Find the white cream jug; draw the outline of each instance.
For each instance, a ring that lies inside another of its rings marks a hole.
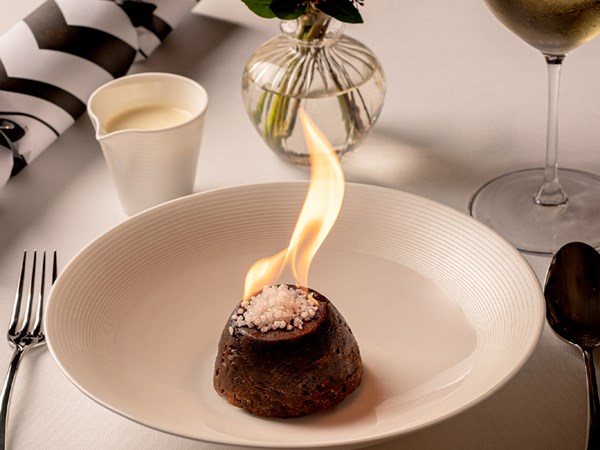
[[[207,94],[203,87],[189,78],[169,73],[142,73],[118,78],[98,88],[88,99],[88,111],[123,208],[127,214],[133,214],[152,206],[193,192],[199,152],[208,100]]]

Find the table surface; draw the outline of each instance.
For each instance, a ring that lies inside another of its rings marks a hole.
[[[379,57],[387,75],[388,91],[384,110],[374,130],[363,146],[343,163],[348,181],[385,186],[427,197],[465,212],[471,195],[486,181],[510,170],[543,165],[546,115],[546,71],[542,56],[502,27],[479,0],[463,2],[381,0],[365,2],[363,25],[346,26],[346,32],[367,44]],[[309,178],[307,170],[281,162],[262,142],[245,115],[239,94],[242,67],[254,48],[278,32],[277,22],[253,18],[239,0],[202,0],[149,59],[135,65],[132,71],[167,71],[189,76],[205,86],[211,98],[195,186],[197,192],[233,185]],[[88,119],[85,115],[18,176],[10,180],[0,191],[0,320],[8,323],[23,249],[58,249],[61,266],[102,233],[128,218],[121,208]],[[584,449],[586,430],[586,398],[584,365],[580,353],[555,337],[547,325],[536,349],[521,371],[494,395],[458,416],[378,446],[377,449]],[[8,431],[8,446],[12,449],[216,449],[216,445],[191,441],[152,430],[116,415],[89,399],[66,379],[47,350],[34,350],[23,361],[14,391]],[[600,38],[569,54],[563,72],[560,111],[560,165],[600,173]],[[40,4],[42,0],[3,0],[0,33],[6,30]],[[525,255],[542,281],[550,259]],[[5,373],[10,356],[10,346],[0,343],[0,374]]]

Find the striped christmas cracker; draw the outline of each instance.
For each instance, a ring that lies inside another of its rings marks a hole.
[[[85,112],[87,99],[96,88],[112,79],[125,75],[135,61],[148,57],[199,0],[47,0],[34,11],[0,37],[0,187],[33,160]]]

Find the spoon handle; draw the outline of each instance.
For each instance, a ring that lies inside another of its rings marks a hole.
[[[583,349],[584,358],[585,360],[588,390],[589,416],[589,426],[587,450],[596,450],[600,448],[600,406],[596,376],[595,364],[592,349]]]

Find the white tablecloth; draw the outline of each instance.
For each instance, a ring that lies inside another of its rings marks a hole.
[[[546,115],[546,72],[542,56],[499,25],[481,1],[446,2],[439,0],[368,0],[363,10],[366,24],[346,27],[347,33],[365,42],[379,57],[387,74],[388,93],[381,119],[365,144],[343,164],[347,180],[391,187],[425,196],[465,212],[470,197],[485,181],[508,170],[543,165]],[[283,163],[267,149],[245,115],[240,96],[240,77],[245,60],[259,44],[277,33],[277,22],[252,18],[240,0],[203,0],[148,61],[135,65],[135,71],[169,71],[189,76],[205,86],[211,98],[196,183],[196,192],[218,187],[268,181],[307,179],[307,170]],[[0,326],[9,319],[22,249],[46,248],[59,250],[61,266],[100,234],[125,219],[87,116],[83,117],[32,164],[0,190]],[[584,366],[579,352],[556,338],[547,326],[536,350],[522,370],[493,396],[462,414],[375,448],[382,449],[575,449],[584,447],[586,428],[586,398]],[[34,350],[24,359],[14,391],[8,434],[8,447],[15,450],[48,449],[217,449],[216,445],[190,441],[146,428],[108,411],[84,395],[66,379],[47,350]],[[565,61],[560,110],[560,165],[600,173],[600,38],[573,52]],[[0,31],[6,30],[39,4],[41,0],[3,0]],[[542,280],[550,259],[526,256]],[[9,359],[10,347],[0,342],[0,374],[4,375]]]

